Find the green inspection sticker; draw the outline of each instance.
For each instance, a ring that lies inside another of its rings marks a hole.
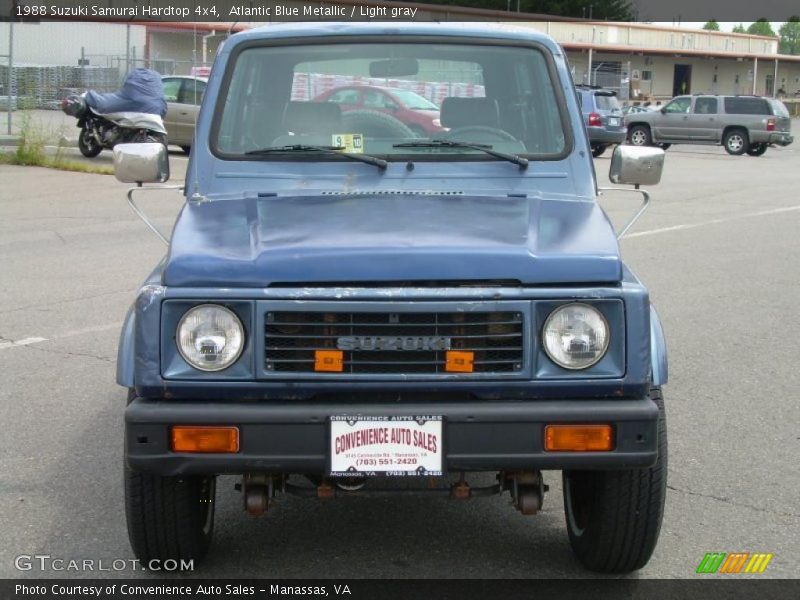
[[[354,153],[363,153],[363,134],[357,133],[345,133],[341,134],[332,134],[332,146],[343,147],[343,152]]]

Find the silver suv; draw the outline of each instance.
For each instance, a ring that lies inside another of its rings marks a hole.
[[[625,119],[628,130],[628,141],[635,146],[659,145],[665,148],[674,143],[703,144],[721,144],[729,154],[758,156],[763,155],[769,145],[789,145],[793,140],[791,133],[791,119],[785,106],[778,100],[754,96],[729,96],[697,95],[693,96],[678,96],[658,111],[628,114]]]

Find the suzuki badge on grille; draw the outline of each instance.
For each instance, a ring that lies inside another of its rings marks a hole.
[[[341,350],[354,351],[378,351],[382,350],[405,351],[443,351],[451,349],[451,339],[443,336],[350,336],[337,338],[337,348]]]

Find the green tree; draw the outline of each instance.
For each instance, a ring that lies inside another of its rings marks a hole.
[[[800,55],[800,16],[791,16],[779,29],[780,41],[780,52],[784,54]]]
[[[747,33],[747,31],[741,23],[739,25],[735,26],[732,30],[733,33]]]
[[[719,23],[715,20],[710,20],[703,25],[703,29],[705,30],[714,31],[720,31]]]
[[[770,22],[762,18],[753,23],[748,27],[747,32],[748,33],[755,35],[774,37],[777,37],[771,26]]]

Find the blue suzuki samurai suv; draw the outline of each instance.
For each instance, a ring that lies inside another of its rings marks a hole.
[[[391,490],[392,480],[419,478],[418,490],[459,499],[507,492],[522,514],[536,514],[543,502],[543,470],[562,470],[567,534],[577,557],[589,570],[626,573],[646,565],[656,545],[663,513],[667,470],[667,446],[662,386],[668,379],[663,331],[644,286],[620,259],[618,235],[601,206],[591,151],[564,51],[551,39],[530,29],[478,24],[305,23],[267,26],[231,36],[221,47],[207,83],[183,190],[186,200],[172,231],[166,256],[143,283],[124,324],[118,354],[117,382],[129,390],[125,419],[125,487],[128,530],[138,559],[201,559],[212,541],[216,475],[238,475],[245,509],[256,516],[268,510],[276,494],[290,493],[324,498]],[[611,161],[610,179],[631,193],[660,180],[664,154],[660,149],[618,146]],[[116,177],[127,183],[164,182],[169,174],[164,145],[122,144],[115,148]],[[425,114],[433,130],[420,131],[416,112]]]

